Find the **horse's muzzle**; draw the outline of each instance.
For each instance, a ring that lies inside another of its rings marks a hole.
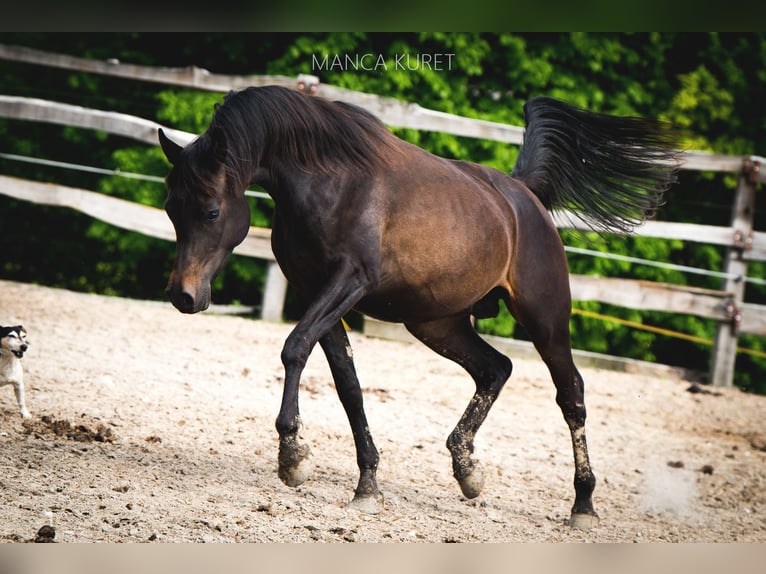
[[[196,295],[189,290],[178,287],[167,286],[166,292],[172,303],[177,309],[183,313],[191,314],[203,311],[208,308],[210,300],[209,293],[209,289],[202,293],[197,293]]]

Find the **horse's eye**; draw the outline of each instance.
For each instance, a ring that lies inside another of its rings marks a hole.
[[[219,217],[220,211],[216,209],[217,210],[212,210],[208,211],[207,216],[208,220],[212,221],[215,220]]]

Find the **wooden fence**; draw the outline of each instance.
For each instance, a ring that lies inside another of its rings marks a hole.
[[[681,169],[738,173],[739,181],[730,226],[724,227],[671,222],[649,221],[635,232],[639,235],[704,243],[727,247],[723,289],[717,291],[640,281],[575,275],[570,276],[574,300],[604,302],[631,308],[693,315],[716,320],[718,324],[711,368],[711,381],[718,385],[732,385],[738,337],[741,332],[766,336],[766,307],[744,302],[744,290],[748,261],[766,261],[766,234],[752,229],[756,184],[766,182],[766,174],[759,170],[764,160],[756,156],[742,157],[686,151]],[[169,69],[130,65],[113,61],[101,62],[13,46],[0,45],[0,58],[29,63],[222,92],[250,85],[278,84],[357,104],[373,112],[389,125],[488,139],[519,145],[522,140],[523,128],[446,114],[397,100],[319,84],[313,76],[293,78],[281,76],[222,76],[197,68]],[[87,191],[0,176],[0,193],[35,202],[68,206],[118,226],[168,240],[174,240],[172,227],[163,211]],[[128,115],[36,99],[0,95],[0,117],[55,123],[104,131],[156,145],[158,124]],[[247,239],[234,252],[270,261],[262,313],[263,318],[274,320],[280,319],[287,285],[271,253],[268,229],[252,228]],[[181,143],[188,143],[196,135],[165,128],[172,138]],[[569,227],[572,223],[562,220],[557,222],[560,227]]]

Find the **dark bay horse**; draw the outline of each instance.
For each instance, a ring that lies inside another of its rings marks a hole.
[[[455,476],[466,498],[478,497],[484,483],[480,464],[472,457],[474,438],[512,370],[512,362],[489,345],[475,332],[471,318],[496,316],[501,299],[525,328],[550,371],[573,444],[575,497],[570,524],[587,529],[599,523],[591,499],[595,484],[586,444],[583,382],[571,355],[569,327],[571,303],[566,256],[548,209],[573,209],[600,229],[629,229],[657,207],[665,190],[674,181],[677,164],[673,139],[662,122],[597,114],[548,98],[535,98],[525,104],[526,136],[511,176],[477,164],[440,158],[395,137],[376,117],[357,107],[272,86],[233,92],[217,107],[208,130],[184,149],[159,132],[161,147],[173,166],[167,178],[167,212],[176,230],[177,250],[167,289],[172,303],[183,313],[197,313],[210,305],[211,282],[248,231],[250,216],[244,190],[254,182],[268,190],[275,202],[272,237],[274,255],[290,283],[308,308],[285,342],[281,356],[285,370],[283,397],[276,424],[280,440],[278,474],[285,484],[296,487],[308,478],[311,468],[308,446],[299,439],[298,389],[301,373],[317,341],[324,350],[354,437],[360,476],[351,505],[375,514],[383,505],[376,479],[378,456],[363,410],[363,398],[342,319],[352,308],[382,320],[400,322],[429,348],[461,365],[475,381],[475,393],[447,441]]]

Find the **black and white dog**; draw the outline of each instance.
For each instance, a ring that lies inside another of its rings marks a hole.
[[[31,417],[25,403],[23,376],[23,371],[21,359],[28,348],[28,344],[24,327],[19,325],[10,327],[0,326],[0,387],[12,383],[22,416],[25,420]]]

